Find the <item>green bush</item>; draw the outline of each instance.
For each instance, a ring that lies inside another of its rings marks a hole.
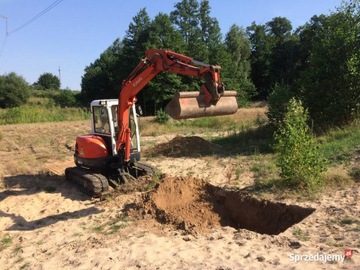
[[[77,106],[77,101],[74,92],[73,92],[69,90],[61,90],[59,94],[58,95],[53,97],[54,100],[56,105],[58,105],[63,108],[66,107],[73,107]]]
[[[25,79],[13,72],[6,75],[0,76],[0,108],[7,108],[16,107],[26,103],[29,97],[29,86]]]
[[[48,73],[44,73],[37,79],[39,80],[35,83],[35,87],[41,90],[42,89],[52,89],[59,90],[60,88],[60,79],[56,76],[52,74],[47,72]]]
[[[324,184],[324,180],[321,176],[321,173],[326,169],[326,162],[320,155],[314,139],[310,132],[308,125],[307,126],[308,113],[303,107],[301,101],[297,101],[294,97],[289,102],[285,116],[277,131],[274,135],[275,143],[275,149],[278,153],[277,161],[277,165],[280,169],[280,175],[284,186],[306,192],[312,192],[320,190]]]
[[[43,98],[53,98],[59,95],[59,90],[50,89],[46,89],[42,90],[36,89],[36,87],[32,86],[30,93],[32,97]]]
[[[278,126],[284,118],[286,112],[286,108],[288,103],[293,96],[290,89],[289,85],[281,84],[276,83],[272,90],[272,91],[268,98],[268,104],[269,108],[267,114],[270,123],[276,126]]]
[[[170,116],[161,109],[156,112],[155,121],[161,124],[164,124],[169,121],[170,117]]]

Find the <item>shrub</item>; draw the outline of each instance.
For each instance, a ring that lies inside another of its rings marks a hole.
[[[301,101],[297,101],[294,97],[289,102],[284,118],[277,131],[274,135],[275,143],[275,149],[278,153],[277,164],[280,169],[280,176],[282,180],[282,184],[290,188],[299,189],[303,191],[310,192],[317,191],[322,188],[324,181],[320,174],[325,170],[325,160],[320,155],[314,139],[310,132],[308,125],[307,126],[308,113],[303,107]]]
[[[161,124],[164,124],[169,121],[170,117],[170,116],[161,109],[156,112],[155,121]]]
[[[276,126],[278,126],[284,118],[286,112],[286,108],[288,103],[292,97],[293,95],[291,92],[289,85],[281,84],[276,83],[272,90],[272,91],[268,98],[268,104],[269,108],[267,114],[270,123]]]
[[[53,98],[55,102],[56,105],[58,105],[63,108],[66,107],[74,107],[77,105],[77,101],[75,95],[72,91],[68,90],[61,90],[59,94]]]
[[[29,86],[25,79],[13,72],[6,75],[0,76],[0,108],[7,108],[16,107],[26,103],[29,97]]]

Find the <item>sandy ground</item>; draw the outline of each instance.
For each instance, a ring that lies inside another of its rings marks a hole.
[[[0,127],[3,138],[0,142],[0,173],[2,180],[0,191],[0,269],[217,269],[360,269],[360,206],[359,202],[360,184],[325,193],[315,200],[290,199],[266,201],[253,199],[243,192],[238,192],[227,188],[235,175],[230,172],[239,161],[243,161],[243,170],[236,183],[239,189],[253,185],[253,175],[246,165],[247,157],[225,157],[218,158],[192,155],[164,156],[149,155],[145,160],[159,168],[165,175],[154,190],[141,192],[134,189],[126,193],[117,192],[103,200],[89,198],[64,179],[63,170],[68,166],[72,166],[71,138],[66,137],[66,124],[58,124],[58,141],[48,143],[51,147],[41,147],[36,144],[22,148],[21,141],[32,137],[32,133],[54,129],[40,124],[36,127],[30,126],[15,126]],[[14,162],[18,157],[23,165],[29,167],[27,173],[16,173]],[[58,161],[51,161],[50,151],[61,151],[65,157]],[[37,164],[26,159],[41,159],[45,165],[30,169]],[[22,131],[15,140],[10,140],[8,136],[18,130]],[[80,122],[74,133],[85,127]],[[165,142],[175,142],[168,136]],[[191,148],[193,152],[203,149]],[[345,251],[349,258],[344,259]],[[360,162],[355,156],[354,162]]]

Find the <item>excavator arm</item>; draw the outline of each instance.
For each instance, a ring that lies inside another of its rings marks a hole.
[[[129,76],[122,84],[122,88],[119,95],[118,116],[119,131],[117,135],[117,139],[116,148],[119,154],[124,147],[124,161],[129,161],[130,157],[130,135],[129,118],[130,108],[136,101],[136,96],[158,73],[162,71],[201,78],[205,81],[201,87],[201,101],[198,97],[192,98],[197,100],[198,107],[208,108],[209,107],[216,107],[218,102],[225,93],[223,84],[220,79],[220,67],[206,64],[195,60],[187,56],[173,52],[169,50],[153,49],[146,50],[145,56]],[[220,114],[230,114],[236,112],[237,106],[235,95],[232,90],[231,97],[231,104],[230,109],[221,110]],[[193,115],[199,118],[199,113]],[[187,117],[192,117],[191,113]]]

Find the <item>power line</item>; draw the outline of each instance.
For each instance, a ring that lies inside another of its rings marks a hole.
[[[7,35],[9,35],[20,30],[21,29],[27,26],[45,14],[53,8],[62,2],[64,0],[56,0],[56,1],[42,11],[38,14],[17,28],[9,32],[7,32]]]
[[[17,28],[9,32],[8,29],[8,21],[6,16],[0,15],[0,19],[1,18],[5,19],[6,23],[6,33],[5,38],[0,48],[0,59],[1,59],[6,43],[8,36],[13,33],[18,31],[23,28],[27,26],[42,16],[48,12],[63,1],[64,0],[56,0],[56,1],[42,11],[38,14],[33,17]]]
[[[1,18],[5,19],[6,33],[7,36],[8,34],[8,24],[7,17],[6,17],[2,15],[0,15]]]
[[[6,43],[8,35],[8,30],[7,17],[6,17],[2,15],[0,15],[0,19],[1,18],[5,19],[6,34],[3,42],[2,43],[2,44],[0,48],[0,59],[1,59],[3,52],[5,48]]]

